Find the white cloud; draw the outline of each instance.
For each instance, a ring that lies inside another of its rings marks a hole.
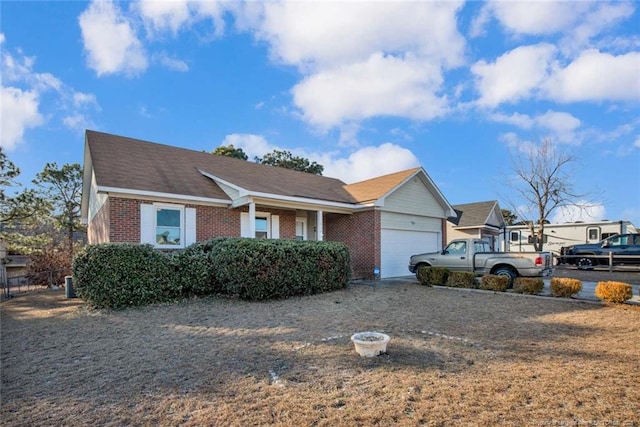
[[[557,70],[552,77],[544,86],[549,98],[562,102],[615,100],[626,101],[640,100],[640,52],[634,52],[616,56],[606,53],[602,53],[596,50],[587,50],[565,68]]]
[[[169,1],[147,0],[139,0],[134,7],[143,19],[148,32],[152,34],[170,31],[175,35],[183,28],[191,25],[195,22],[210,19],[214,25],[214,35],[219,36],[223,34],[225,26],[223,18],[226,8],[233,6],[224,1],[204,0],[197,1],[189,0],[173,0]]]
[[[471,68],[472,73],[476,76],[476,87],[480,94],[478,105],[493,107],[505,102],[514,102],[532,95],[538,86],[548,78],[552,61],[556,53],[556,48],[549,44],[543,43],[536,45],[519,47],[501,56],[493,63],[488,63],[483,60],[477,62]]]
[[[586,222],[600,221],[607,218],[605,208],[602,204],[596,203],[591,203],[583,200],[578,202],[573,205],[563,206],[557,208],[550,219],[550,223],[561,223],[581,221]]]
[[[93,122],[86,116],[86,111],[92,109],[99,110],[99,105],[94,94],[79,92],[70,87],[55,76],[49,73],[39,73],[34,70],[36,58],[24,55],[19,49],[14,55],[6,50],[2,54],[2,75],[5,82],[9,82],[12,86],[2,86],[2,101],[0,105],[0,111],[2,118],[2,136],[0,144],[10,150],[23,141],[25,130],[44,124],[45,118],[59,118],[66,127],[77,131],[82,124],[89,126]]]
[[[640,148],[640,136],[639,134],[636,138],[636,139],[633,145],[635,146],[633,147]]]
[[[267,153],[271,152],[276,149],[280,150],[280,148],[270,144],[262,135],[248,134],[231,134],[226,136],[221,145],[225,146],[232,145],[236,148],[241,148],[252,162],[255,157],[262,157]]]
[[[554,141],[567,143],[578,142],[575,133],[581,125],[581,121],[569,113],[563,112],[549,111],[544,114],[539,116],[535,119],[538,125],[542,128],[552,132],[551,136]]]
[[[88,66],[96,71],[97,75],[124,73],[128,75],[135,75],[147,69],[148,62],[143,47],[136,35],[131,23],[111,0],[94,0],[86,10],[80,15],[79,20],[84,46],[87,56]]]
[[[62,119],[63,124],[70,130],[77,132],[83,132],[87,129],[95,128],[95,125],[93,121],[85,115],[80,113],[75,113],[75,114],[67,116]]]
[[[386,143],[378,146],[369,146],[360,148],[345,157],[337,152],[310,152],[305,149],[288,149],[292,154],[303,157],[316,162],[324,167],[323,176],[337,178],[347,183],[351,183],[419,166],[420,162],[410,150],[391,143]],[[221,145],[232,145],[236,148],[241,148],[247,155],[250,161],[274,150],[282,150],[282,148],[272,144],[261,135],[249,134],[231,134],[226,136]]]
[[[570,53],[578,51],[582,48],[589,45],[591,39],[624,19],[628,18],[633,15],[635,7],[631,2],[615,2],[611,3],[600,1],[591,3],[593,7],[584,14],[580,19],[576,20],[576,26],[568,31],[565,36],[560,42],[562,48],[565,52]],[[565,2],[568,4],[574,4],[579,2]]]
[[[385,143],[378,146],[371,146],[363,147],[352,153],[347,157],[336,157],[330,154],[324,154],[312,159],[324,166],[324,170],[323,175],[340,179],[347,183],[357,182],[379,176],[420,166],[420,162],[410,150],[391,143]]]
[[[247,3],[237,10],[236,23],[240,29],[252,32],[257,39],[268,43],[272,59],[298,68],[304,78],[292,90],[295,106],[299,109],[304,120],[324,130],[335,127],[340,130],[344,142],[352,141],[359,123],[372,117],[395,116],[421,120],[427,120],[443,115],[447,109],[448,102],[441,93],[444,70],[464,65],[465,40],[457,30],[457,16],[463,2],[445,2],[275,2]]]
[[[98,103],[95,95],[94,94],[78,92],[73,92],[72,97],[74,106],[77,107],[90,106],[98,108]]]
[[[273,57],[279,61],[304,68],[310,67],[315,70],[338,65],[364,61],[374,52],[380,51],[390,53],[411,52],[449,67],[462,64],[465,45],[464,38],[458,33],[456,15],[464,3],[458,1],[442,2],[267,2],[247,5],[239,19],[239,25],[256,32],[256,38],[269,42]]]
[[[338,126],[345,122],[358,121],[375,116],[398,116],[416,119],[429,119],[443,115],[447,109],[446,100],[435,95],[442,83],[442,77],[438,68],[427,62],[412,58],[402,59],[377,53],[368,58],[366,62],[352,64],[320,72],[307,78],[292,89],[295,105],[302,110],[303,117],[310,123],[323,128]]]
[[[508,1],[494,1],[486,4],[483,8],[481,14],[491,14],[510,32],[517,34],[539,35],[560,32],[572,26],[590,7],[588,2],[539,1],[534,3],[530,2]],[[488,22],[488,18],[484,18],[484,23]]]
[[[182,26],[186,24],[190,17],[187,1],[168,1],[146,0],[142,0],[137,3],[140,14],[145,20],[150,30],[155,30],[160,31],[171,30],[175,35]]]
[[[187,63],[181,60],[175,59],[168,56],[164,53],[163,53],[156,56],[157,62],[171,70],[182,72],[186,72],[190,69]]]
[[[12,87],[1,87],[1,130],[0,145],[8,150],[12,150],[16,144],[22,142],[25,130],[29,128],[36,127],[43,123],[43,118],[39,111],[39,103],[38,94],[33,91],[23,91],[20,89]]]
[[[531,129],[535,124],[535,120],[528,115],[527,114],[515,113],[508,115],[501,113],[494,113],[489,116],[490,119],[495,122],[508,124],[524,129]]]

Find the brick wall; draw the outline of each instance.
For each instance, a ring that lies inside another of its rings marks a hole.
[[[191,205],[186,206],[196,209],[196,237],[197,241],[202,241],[217,237],[236,237],[240,236],[240,215],[239,211],[221,207]]]
[[[107,200],[89,223],[87,229],[88,244],[103,243],[109,242],[109,198]]]
[[[140,243],[141,238],[140,211],[141,200],[113,197],[109,197],[109,220],[110,224],[109,237],[109,242],[117,242]],[[147,203],[151,203],[149,200]]]
[[[344,242],[349,248],[351,256],[352,279],[369,279],[373,278],[373,271],[375,266],[380,266],[381,257],[380,250],[380,212],[373,210],[348,215],[328,214],[325,215],[325,240]]]
[[[104,221],[110,224],[108,236],[108,240],[99,240],[103,242],[125,242],[140,243],[140,207],[141,203],[152,204],[153,200],[144,200],[110,197],[108,203],[109,208],[105,215]],[[201,241],[216,237],[239,237],[241,228],[240,221],[240,212],[249,210],[245,208],[231,210],[224,207],[218,207],[188,204],[184,207],[196,208],[196,241]],[[272,209],[266,209],[260,208],[259,211],[267,212],[280,217],[280,239],[295,239],[295,223],[296,215],[294,210]]]

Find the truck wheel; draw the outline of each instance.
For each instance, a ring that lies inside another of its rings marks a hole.
[[[508,277],[509,279],[509,288],[512,288],[514,282],[517,277],[517,272],[512,269],[513,268],[507,267],[498,267],[492,274],[499,276]]]
[[[578,269],[584,270],[591,269],[596,265],[596,263],[594,259],[585,257],[582,257],[577,259],[576,264]]]

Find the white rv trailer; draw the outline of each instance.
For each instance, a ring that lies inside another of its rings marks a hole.
[[[601,221],[597,222],[583,222],[556,224],[544,224],[543,251],[550,251],[559,256],[561,247],[577,244],[597,243],[603,239],[612,235],[638,232],[634,225],[628,221]],[[534,251],[534,236],[531,236],[529,225],[514,225],[504,228],[501,238],[501,250],[512,252],[523,252]]]

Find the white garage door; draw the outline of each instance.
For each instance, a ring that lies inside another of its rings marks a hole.
[[[410,256],[415,254],[429,252],[434,252],[438,250],[440,235],[436,232],[388,229],[381,229],[381,277],[385,278],[407,276],[411,275],[408,269],[408,265]]]

